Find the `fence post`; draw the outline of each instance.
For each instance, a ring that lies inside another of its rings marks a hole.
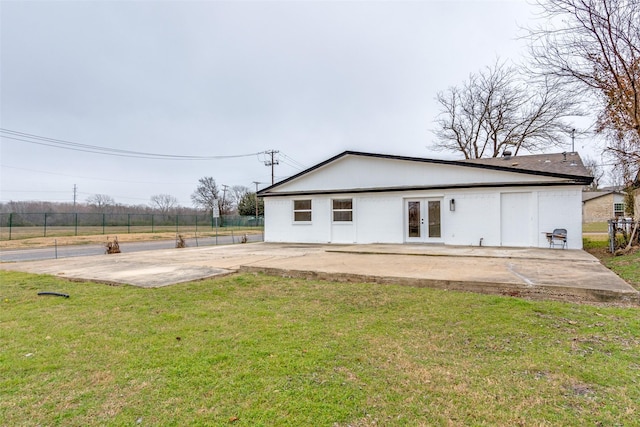
[[[132,214],[127,214],[127,218],[128,218],[127,220],[128,234],[130,234],[130,215]]]
[[[47,221],[47,213],[44,213],[44,237],[46,237]]]
[[[614,254],[615,250],[615,231],[614,220],[608,220],[608,224],[609,244],[609,252]]]
[[[78,234],[78,213],[75,213],[75,236],[79,235]]]
[[[103,213],[102,216],[102,233],[104,236],[105,232],[105,213]]]
[[[197,234],[198,228],[198,223],[197,219],[198,217],[196,213],[195,218],[195,230]],[[197,244],[197,241],[196,242]]]
[[[176,214],[176,233],[178,233],[178,226],[179,214]]]
[[[12,217],[13,213],[10,213],[9,216],[9,240],[11,240],[12,226]]]
[[[151,232],[154,233],[154,214],[151,214]]]

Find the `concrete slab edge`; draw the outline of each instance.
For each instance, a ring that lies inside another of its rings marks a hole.
[[[632,306],[640,306],[640,292],[636,291],[625,292],[597,289],[565,287],[561,286],[529,285],[483,282],[439,280],[434,279],[379,276],[345,273],[331,273],[314,271],[282,269],[268,267],[242,266],[238,269],[240,273],[260,273],[280,277],[355,283],[355,282],[400,285],[485,294],[528,298],[538,300],[547,300],[578,302],[614,303]]]
[[[52,276],[72,282],[78,283],[87,282],[117,287],[118,286],[130,286],[140,288],[150,289],[176,285],[187,283],[196,282],[223,277],[235,274],[239,271],[232,269],[225,269],[226,271],[219,273],[175,282],[150,284],[127,281],[120,281],[95,278],[87,278],[72,276],[61,274],[39,273],[28,273],[31,274],[38,274],[48,276]]]
[[[435,253],[402,252],[381,251],[353,250],[328,249],[324,252],[331,253],[338,253],[362,255],[382,255],[405,256],[430,257],[444,257],[467,258],[475,258],[494,259],[498,258],[503,259],[522,259],[522,256],[502,256],[475,254]],[[594,263],[600,263],[595,257],[593,260],[577,259],[572,259],[571,262]],[[549,261],[550,257],[532,256],[527,256],[526,259],[531,260],[540,260]]]

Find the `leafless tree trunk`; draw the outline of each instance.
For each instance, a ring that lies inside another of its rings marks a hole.
[[[510,149],[515,156],[521,149],[530,152],[541,151],[552,146],[559,146],[564,142],[571,128],[563,119],[580,114],[576,108],[572,97],[562,96],[557,87],[546,81],[534,87],[527,83],[525,78],[516,68],[497,62],[494,66],[488,67],[475,74],[471,74],[468,80],[460,87],[451,87],[447,91],[438,93],[437,97],[441,110],[436,122],[438,127],[434,132],[438,140],[434,148],[448,151],[461,152],[467,159],[499,156],[505,149]]]

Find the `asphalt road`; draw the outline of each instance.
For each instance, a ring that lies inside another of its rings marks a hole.
[[[86,256],[105,254],[106,250],[105,246],[101,244],[99,245],[78,245],[51,247],[32,249],[6,250],[0,250],[0,261],[5,262],[28,261],[61,258],[79,257]],[[122,253],[126,253],[175,248],[176,246],[175,240],[166,240],[142,242],[120,242],[120,249]],[[219,236],[215,237],[199,238],[185,239],[187,247],[192,247],[222,245],[240,243],[240,236]],[[248,241],[253,242],[262,241],[264,235],[259,234],[255,235],[248,235]]]

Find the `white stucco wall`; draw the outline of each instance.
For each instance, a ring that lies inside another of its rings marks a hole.
[[[355,213],[358,243],[404,243],[404,238],[403,232],[404,230],[403,220],[404,216],[404,208],[400,194],[381,194],[365,194],[357,196],[357,212]]]
[[[513,246],[528,246],[549,247],[544,232],[549,232],[556,228],[567,228],[569,248],[578,249],[582,247],[581,192],[579,185],[556,187],[528,187],[463,190],[381,193],[368,193],[310,196],[271,196],[265,198],[265,241],[272,242],[343,243],[402,243],[406,241],[405,226],[406,222],[405,199],[435,198],[442,201],[441,218],[443,243],[449,245],[478,246],[481,238],[483,246],[501,246],[505,237],[501,233],[506,233],[503,221],[508,221],[522,232],[516,236],[512,234],[508,240]],[[353,223],[332,223],[331,198],[353,198]],[[298,224],[293,222],[293,199],[312,199],[312,222],[308,224]],[[505,200],[512,201],[520,199],[527,200],[526,208],[516,208],[510,219],[511,210],[502,208]],[[450,212],[449,201],[455,198],[455,210]]]
[[[549,182],[557,181],[557,178],[540,176],[510,171],[503,171],[473,167],[372,157],[346,156],[298,178],[279,186],[278,191],[284,192],[311,191],[320,191],[349,188],[353,189],[380,188],[411,186],[423,186],[427,183],[431,186],[445,185],[449,186],[473,183]],[[382,173],[371,173],[378,170]],[[509,162],[505,162],[505,166],[509,166]]]
[[[444,213],[446,218],[446,225],[444,229],[445,243],[454,245],[473,246],[478,246],[481,238],[484,246],[500,246],[500,193],[493,191],[479,191],[470,191],[448,192],[445,202],[446,209]],[[448,211],[449,202],[451,198],[455,199],[456,208],[454,212]]]
[[[546,236],[542,232],[551,231],[556,228],[563,228],[567,229],[568,247],[574,249],[582,249],[582,204],[581,200],[582,194],[580,188],[564,187],[551,190],[543,190],[538,192],[538,214],[539,246],[544,247],[547,243]]]

